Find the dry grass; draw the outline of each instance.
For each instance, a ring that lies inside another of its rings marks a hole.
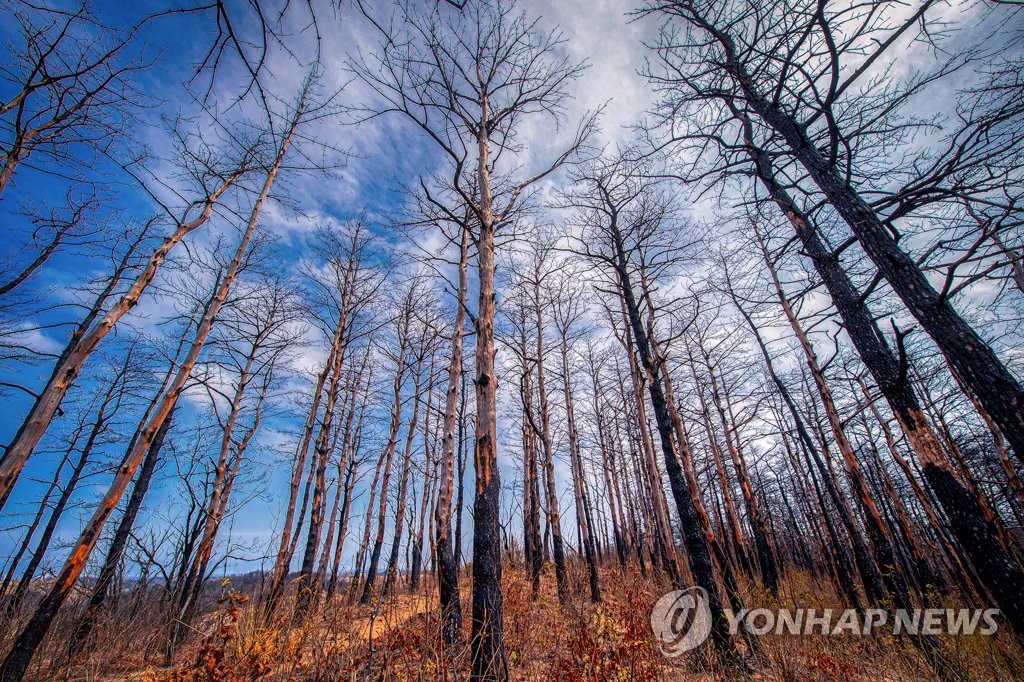
[[[158,618],[143,609],[121,627],[109,622],[101,645],[85,660],[71,664],[52,655],[37,672],[37,679],[100,682],[280,682],[465,680],[469,665],[467,650],[447,651],[440,644],[436,591],[429,582],[419,594],[400,593],[365,608],[338,596],[301,623],[291,618],[291,602],[285,600],[271,624],[263,624],[249,599],[227,587],[215,610],[195,624],[195,632],[171,667],[160,667]],[[533,600],[527,576],[520,570],[506,569],[504,577],[505,638],[511,679],[567,682],[721,680],[743,678],[736,669],[723,667],[708,646],[671,660],[660,654],[647,622],[652,605],[670,586],[640,577],[639,572],[602,571],[602,604],[589,603],[581,567],[575,565],[570,573],[576,587],[571,603],[559,607],[552,570],[545,573],[540,594]],[[906,642],[889,636],[864,637],[784,636],[759,637],[760,650],[745,678],[786,682],[800,680],[918,680],[935,678],[919,653]],[[1013,639],[1005,634],[995,638],[979,636],[943,639],[941,646],[953,680],[1016,680],[1024,675],[1024,658]],[[782,603],[807,607],[837,606],[839,599],[804,576],[790,576]],[[469,636],[469,600],[464,577],[464,638]],[[762,605],[765,599],[747,589],[747,603]],[[61,651],[59,630],[48,646],[50,651]]]

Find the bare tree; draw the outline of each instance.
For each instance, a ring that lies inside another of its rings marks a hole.
[[[19,634],[0,668],[4,682],[21,682],[36,650],[44,638],[59,610],[81,575],[106,523],[135,474],[149,448],[176,405],[204,346],[214,321],[228,296],[257,228],[262,209],[284,160],[296,130],[303,121],[314,82],[310,79],[304,84],[302,93],[286,118],[287,122],[274,141],[275,146],[273,158],[267,165],[265,178],[231,262],[217,280],[217,284],[184,359],[139,438],[126,456],[92,518],[85,527],[53,584],[29,621]],[[212,204],[207,205],[212,213]]]
[[[601,602],[598,568],[599,561],[593,507],[586,484],[585,471],[575,405],[575,388],[573,378],[577,369],[572,357],[582,333],[581,322],[586,313],[583,285],[576,280],[577,272],[574,268],[567,267],[552,286],[552,320],[558,335],[558,348],[570,462],[571,469],[577,526],[580,532],[584,556],[588,566],[588,578],[591,602]]]
[[[476,232],[472,237],[477,252],[478,306],[476,313],[476,435],[475,458],[477,486],[474,508],[473,605],[473,679],[507,679],[501,621],[500,482],[496,458],[497,378],[494,371],[495,245],[499,228],[505,227],[526,190],[570,159],[587,137],[592,119],[581,127],[573,142],[549,164],[528,176],[498,170],[503,157],[520,151],[519,130],[521,118],[535,113],[558,116],[565,100],[567,86],[580,74],[582,66],[554,54],[563,39],[558,32],[544,33],[513,4],[469,1],[458,12],[438,7],[434,12],[418,12],[410,6],[401,6],[402,30],[375,24],[383,34],[377,53],[353,59],[353,70],[381,99],[370,106],[371,116],[397,112],[421,130],[443,153],[456,170],[454,188],[474,213]]]
[[[392,345],[387,352],[390,361],[394,363],[394,376],[392,384],[392,402],[387,442],[378,462],[378,471],[383,464],[379,490],[379,507],[377,511],[377,528],[369,558],[369,562],[359,600],[361,604],[369,604],[372,598],[385,536],[387,505],[392,467],[398,444],[402,422],[405,378],[411,370],[417,389],[422,367],[411,363],[416,353],[415,325],[416,287],[410,282],[400,295],[396,312],[391,322],[393,326]],[[418,390],[414,391],[414,412],[418,415],[419,399]],[[411,448],[415,430],[410,428],[407,437],[407,447]],[[406,463],[410,452],[403,460],[403,477],[407,477]],[[401,533],[401,527],[395,527],[396,536]],[[377,490],[377,475],[372,486]]]
[[[254,277],[247,281],[240,279],[231,299],[226,302],[206,348],[207,358],[192,380],[208,395],[221,435],[204,504],[200,512],[201,532],[191,557],[191,564],[177,586],[166,658],[171,658],[183,630],[193,619],[201,592],[207,578],[219,532],[230,511],[230,499],[251,442],[258,433],[267,404],[290,347],[294,345],[301,330],[293,328],[293,320],[299,308],[287,284],[278,277]],[[226,393],[222,387],[227,380],[233,384],[233,389]]]
[[[103,153],[126,129],[134,110],[142,104],[144,99],[134,82],[140,70],[149,65],[135,50],[134,30],[122,31],[101,23],[84,3],[68,8],[50,8],[21,3],[4,13],[18,26],[20,40],[0,72],[0,79],[7,84],[8,99],[0,103],[0,127],[3,137],[0,147],[4,162],[0,168],[0,197],[21,164],[35,155],[60,165],[50,170],[81,174],[76,166],[90,164],[89,153]]]
[[[465,310],[468,294],[469,227],[462,224],[460,232],[457,291],[451,337],[451,355],[449,361],[442,430],[442,443],[438,476],[440,485],[434,514],[435,532],[435,548],[439,589],[439,598],[443,617],[442,634],[444,642],[449,646],[461,639],[462,619],[458,577],[458,567],[453,548],[452,527],[452,506],[456,461],[455,463],[458,412],[460,391],[463,381],[463,341],[465,322]],[[455,537],[456,542],[461,543],[461,538]]]
[[[558,275],[559,265],[555,260],[551,240],[538,234],[538,241],[526,254],[518,268],[521,272],[518,285],[521,289],[520,300],[524,309],[521,314],[522,333],[532,337],[533,347],[528,350],[523,348],[524,379],[523,394],[523,420],[541,444],[540,466],[543,473],[544,505],[547,526],[550,531],[556,575],[557,588],[560,601],[564,604],[569,597],[560,507],[554,468],[555,446],[548,382],[550,378],[545,362],[549,343],[545,333],[545,323],[550,305],[548,294],[549,280]],[[537,414],[532,407],[532,386],[525,382],[532,377],[536,379]],[[526,477],[536,476],[531,465]],[[525,484],[533,496],[532,481]]]
[[[9,299],[60,250],[79,252],[102,241],[107,235],[98,223],[97,210],[103,198],[95,192],[77,191],[73,188],[66,193],[65,204],[47,209],[43,207],[28,207],[20,213],[31,228],[29,237],[17,254],[11,253],[9,262],[4,264],[2,271],[3,282],[0,286],[0,300],[4,301],[1,310],[9,305]]]
[[[137,342],[129,343],[119,362],[110,367],[109,383],[103,391],[93,396],[85,405],[80,415],[81,423],[75,429],[55,475],[54,485],[61,488],[52,509],[18,582],[4,607],[4,620],[9,621],[21,603],[46,554],[57,527],[88,467],[97,456],[108,439],[123,406],[131,397],[137,378],[137,361],[133,356]],[[64,463],[72,463],[71,473],[63,485],[59,485]],[[33,538],[35,525],[25,536],[25,547]],[[14,559],[10,568],[8,579],[17,567],[19,559]],[[42,504],[39,511],[45,510],[48,505]]]
[[[611,161],[578,175],[578,187],[566,195],[565,204],[575,209],[583,233],[576,250],[601,268],[606,278],[610,278],[622,303],[632,336],[632,341],[646,378],[667,473],[686,544],[688,560],[697,584],[706,591],[712,619],[712,634],[717,647],[730,660],[736,660],[738,655],[723,612],[713,553],[718,544],[713,535],[692,472],[690,450],[677,447],[685,435],[676,431],[666,395],[667,369],[655,335],[655,313],[647,284],[677,260],[685,242],[679,243],[678,225],[670,207],[654,186],[642,179],[638,168],[631,168],[629,163]]]
[[[339,227],[324,226],[315,233],[308,244],[315,258],[305,265],[315,303],[314,324],[330,339],[328,353],[321,370],[317,376],[310,405],[291,466],[288,501],[277,554],[269,583],[265,591],[265,613],[269,616],[280,597],[305,519],[312,478],[307,479],[303,500],[299,505],[299,494],[311,443],[321,415],[321,407],[328,384],[335,401],[342,382],[341,366],[343,350],[354,358],[352,344],[367,332],[363,318],[375,305],[373,300],[385,280],[384,274],[370,263],[377,257],[377,241],[363,220],[358,219]],[[330,442],[331,429],[320,432],[318,442]],[[316,453],[311,464],[323,459]]]
[[[415,315],[413,337],[410,341],[410,364],[413,374],[412,398],[413,402],[412,413],[408,422],[401,478],[399,484],[392,545],[381,593],[382,597],[388,595],[394,588],[398,571],[399,553],[406,517],[409,478],[413,465],[413,450],[419,424],[429,422],[434,383],[433,360],[436,350],[436,319],[431,319],[435,303],[422,288],[419,280],[415,279],[409,285],[411,294],[417,302],[415,310],[411,308],[409,312]],[[372,579],[372,574],[367,576],[368,581]],[[424,478],[424,489],[428,484]],[[424,452],[425,459],[429,453]]]
[[[134,482],[128,502],[115,530],[87,604],[72,638],[70,657],[73,658],[89,644],[91,635],[107,602],[118,569],[122,562],[124,553],[135,527],[135,523],[160,462],[160,453],[174,418],[174,411],[172,410],[149,446]],[[168,384],[173,377],[175,368],[187,341],[187,333],[182,333],[162,379],[146,408],[128,444],[128,452],[133,448],[151,414],[156,407]]]
[[[867,199],[854,169],[863,164],[856,151],[866,147],[865,157],[878,151],[863,141],[884,135],[897,124],[888,115],[906,104],[927,85],[956,70],[965,57],[957,53],[935,72],[924,74],[903,88],[878,85],[867,95],[856,90],[873,64],[883,65],[905,32],[917,29],[926,35],[931,19],[927,11],[938,4],[930,0],[920,3],[911,16],[890,27],[881,1],[864,8],[825,9],[815,0],[779,0],[764,6],[742,0],[738,2],[654,2],[644,7],[644,13],[657,13],[671,19],[663,33],[657,55],[665,67],[665,75],[651,74],[667,91],[676,90],[674,109],[680,110],[686,101],[716,102],[730,119],[734,114],[744,120],[742,128],[750,129],[754,118],[766,131],[755,131],[802,168],[824,200],[846,224],[875,266],[985,407],[1018,454],[1024,450],[1024,388],[985,341],[951,305],[948,294],[954,278],[950,276],[942,290],[935,289],[913,257],[897,243],[895,220],[911,209],[905,205],[884,216],[880,205]],[[919,205],[908,194],[946,193],[939,185],[962,169],[940,163],[929,182],[914,178],[915,192],[902,191],[906,204]],[[761,44],[779,43],[782,63],[771,67]],[[736,147],[753,160],[751,143],[768,152],[766,143],[755,138]],[[976,151],[969,143],[953,145],[953,158]],[[1017,109],[998,110],[994,120],[1019,116]],[[880,102],[879,96],[891,99],[879,113],[867,113]],[[994,119],[986,119],[980,129],[990,130]],[[973,139],[974,125],[968,125],[967,141]],[[798,67],[798,61],[809,57],[808,66]]]
[[[367,262],[373,257],[374,240],[358,220],[347,233],[323,232],[318,237],[318,252],[325,262],[312,265],[314,269],[325,266],[325,274],[311,277],[323,305],[324,325],[333,328],[328,359],[320,376],[293,470],[292,491],[289,503],[289,517],[293,512],[298,479],[315,424],[317,430],[307,489],[311,484],[313,494],[309,509],[310,522],[302,557],[299,580],[300,592],[296,607],[298,613],[305,613],[322,587],[313,582],[315,561],[324,525],[327,494],[326,472],[339,437],[344,430],[337,413],[350,364],[358,356],[356,342],[373,331],[374,298],[385,281],[384,273]],[[301,515],[290,546],[286,545],[289,526],[284,528],[268,607],[272,605],[286,572],[302,523]],[[322,398],[324,404],[322,414],[316,414]],[[306,499],[300,514],[306,514]]]
[[[229,152],[223,156],[209,148],[193,152],[182,150],[191,163],[202,198],[187,203],[187,207],[178,214],[168,207],[168,215],[173,217],[174,230],[154,251],[131,285],[105,313],[102,307],[125,271],[120,267],[109,288],[80,326],[76,329],[66,350],[59,359],[44,389],[39,392],[31,409],[0,461],[0,500],[8,497],[22,469],[46,431],[88,359],[104,339],[139,302],[170,253],[185,237],[208,222],[225,193],[256,168],[254,155],[260,146],[250,139],[234,157]]]
[[[74,307],[84,309],[83,316],[67,325],[72,327],[70,335],[60,354],[56,356],[54,371],[72,354],[85,333],[102,314],[109,301],[116,293],[123,282],[138,265],[139,253],[146,241],[149,225],[145,225],[141,230],[127,232],[113,240],[106,255],[110,262],[108,266],[109,272],[88,282],[81,303]],[[7,385],[30,395],[37,403],[41,396],[25,385],[8,383]],[[13,489],[9,488],[0,497],[0,508],[4,507]],[[13,310],[5,310],[2,314],[14,316],[19,314],[19,306],[15,305]],[[4,339],[0,346],[5,347],[5,356],[10,351],[8,339]],[[49,381],[55,381],[52,373]]]

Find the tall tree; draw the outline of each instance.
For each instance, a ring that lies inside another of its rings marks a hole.
[[[564,39],[558,31],[544,32],[513,3],[499,3],[488,0],[467,0],[460,9],[438,7],[423,12],[404,5],[400,8],[403,30],[391,32],[374,22],[384,35],[376,53],[354,59],[355,74],[378,94],[379,101],[369,106],[370,114],[397,113],[422,131],[457,169],[453,188],[472,209],[476,230],[472,237],[477,254],[478,304],[476,314],[475,390],[476,394],[475,455],[476,491],[474,507],[472,674],[473,680],[505,680],[508,676],[502,628],[500,525],[500,478],[497,463],[497,378],[494,365],[495,249],[498,228],[507,227],[526,190],[570,159],[588,136],[592,118],[580,128],[574,140],[548,164],[525,178],[517,167],[503,173],[500,164],[502,151],[517,147],[522,119],[535,113],[557,116],[567,96],[567,86],[581,74],[582,66],[556,53]]]
[[[414,373],[414,381],[419,381],[419,367],[410,366],[409,358],[415,351],[415,324],[416,287],[411,283],[400,294],[399,304],[391,323],[393,327],[393,345],[388,353],[390,361],[394,363],[394,376],[392,384],[392,402],[387,441],[378,463],[378,470],[383,465],[382,477],[379,488],[379,506],[377,510],[377,528],[369,558],[369,563],[360,596],[360,604],[369,604],[373,595],[373,588],[377,578],[378,568],[386,530],[386,516],[392,467],[399,442],[405,396],[403,392],[406,377],[411,369]],[[414,433],[410,428],[409,436],[410,446]],[[399,534],[401,529],[395,528],[395,535]],[[403,473],[407,471],[403,459]],[[373,488],[377,488],[376,474]],[[367,524],[371,520],[368,513]]]
[[[463,370],[463,342],[468,286],[469,228],[461,224],[458,266],[458,279],[454,317],[451,334],[451,351],[448,368],[442,429],[442,440],[439,467],[439,489],[434,512],[435,548],[439,595],[442,617],[442,639],[449,646],[461,639],[462,619],[458,576],[459,572],[453,548],[452,507],[456,462],[455,461],[459,399]]]
[[[270,616],[282,594],[309,506],[308,497],[315,475],[307,478],[301,505],[299,495],[308,460],[312,474],[322,462],[325,475],[327,463],[315,450],[313,459],[309,459],[309,448],[317,434],[317,444],[330,443],[332,429],[322,430],[323,421],[326,417],[325,393],[333,408],[343,381],[342,354],[347,351],[350,358],[358,357],[351,347],[375,328],[378,303],[376,297],[386,279],[386,270],[378,266],[380,251],[378,241],[362,217],[339,225],[324,225],[317,229],[307,242],[310,255],[303,267],[313,309],[311,320],[328,341],[327,355],[314,383],[310,402],[291,464],[288,499],[271,577],[264,589],[265,616]],[[333,414],[327,421],[333,425]],[[367,343],[367,353],[373,344]]]
[[[176,406],[202,350],[214,321],[229,293],[256,231],[261,213],[296,132],[308,111],[317,111],[316,107],[309,107],[313,81],[308,79],[296,104],[286,116],[284,125],[276,137],[272,157],[266,165],[264,182],[255,201],[232,260],[223,273],[218,276],[216,286],[199,323],[188,351],[174,379],[168,387],[134,446],[126,455],[96,511],[83,530],[53,584],[27,623],[17,636],[10,651],[0,666],[0,678],[5,682],[21,682],[33,656],[85,568],[86,562],[99,539],[103,529],[164,423]]]
[[[767,129],[765,137],[779,153],[796,161],[827,204],[840,216],[883,277],[938,346],[1005,435],[1020,460],[1024,460],[1024,388],[991,347],[954,308],[949,299],[950,278],[941,292],[934,287],[914,258],[897,241],[896,220],[911,209],[901,205],[887,217],[866,197],[860,173],[870,174],[868,160],[856,154],[861,147],[869,159],[876,154],[870,141],[888,133],[897,116],[926,85],[958,70],[959,55],[904,87],[877,82],[868,94],[859,89],[873,65],[883,66],[897,48],[904,33],[928,35],[937,1],[923,0],[909,17],[890,25],[884,1],[871,2],[872,12],[821,7],[816,0],[776,0],[766,5],[745,0],[723,2],[705,1],[651,2],[642,10],[669,18],[657,51],[666,73],[653,76],[667,92],[675,88],[675,107],[686,101],[714,102],[727,112],[738,110]],[[914,192],[904,188],[902,194],[946,193],[945,180],[963,170],[957,162],[949,162],[935,176],[913,177]],[[999,110],[983,130],[1004,118],[1019,118],[1024,112],[1018,106]],[[780,45],[780,65],[760,47],[767,43]],[[883,111],[872,116],[868,111],[879,104],[879,93],[889,91]],[[954,146],[954,158],[988,150]],[[901,199],[912,205],[922,202],[905,196]],[[809,54],[815,57],[807,65],[799,63]]]
[[[572,356],[581,334],[581,321],[586,312],[583,286],[575,281],[576,272],[569,270],[559,273],[557,282],[551,285],[552,320],[558,335],[557,339],[569,454],[577,525],[579,529],[584,557],[587,563],[591,602],[601,602],[598,566],[599,561],[592,507],[586,483],[586,473],[583,459],[575,405],[575,383],[572,379],[576,369]]]
[[[624,160],[611,160],[578,175],[578,188],[566,196],[566,203],[576,209],[578,221],[585,231],[576,249],[587,258],[605,270],[622,302],[635,349],[645,374],[666,470],[685,540],[690,568],[697,583],[707,594],[713,640],[727,660],[736,661],[738,656],[723,609],[713,551],[715,540],[697,492],[681,461],[692,456],[689,451],[678,451],[663,379],[667,371],[663,357],[656,353],[653,321],[656,311],[652,309],[641,276],[648,281],[676,260],[685,244],[679,241],[678,224],[663,196]]]
[[[298,337],[286,329],[299,309],[287,283],[278,278],[255,277],[250,281],[239,281],[232,299],[227,300],[207,347],[207,359],[197,380],[207,392],[218,422],[220,438],[204,505],[201,510],[201,531],[189,567],[177,586],[166,656],[170,659],[184,629],[189,626],[198,609],[200,596],[206,581],[220,530],[229,514],[231,495],[250,444],[259,431],[266,407],[287,353]],[[234,384],[233,391],[224,392],[219,386],[229,376]],[[221,402],[226,410],[221,414]]]
[[[37,395],[32,407],[0,460],[0,499],[7,499],[23,468],[54,418],[68,392],[75,383],[86,362],[102,341],[139,302],[172,250],[190,234],[209,222],[226,192],[250,174],[257,165],[254,155],[261,146],[250,140],[235,152],[209,153],[210,149],[192,150],[182,148],[183,162],[196,164],[192,168],[201,198],[176,214],[169,212],[174,229],[153,252],[126,292],[105,313],[102,306],[124,273],[124,267],[119,267],[110,283],[112,290],[105,290],[94,309],[74,331],[67,348],[60,356],[44,388]]]

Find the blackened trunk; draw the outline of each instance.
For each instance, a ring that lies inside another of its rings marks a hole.
[[[936,291],[914,259],[902,250],[878,215],[822,154],[809,138],[805,129],[779,108],[750,92],[750,104],[763,120],[785,139],[795,157],[807,170],[813,180],[837,212],[849,226],[867,254],[894,291],[942,351],[945,357],[978,399],[1009,442],[1019,461],[1024,463],[1024,388],[1002,363],[994,351],[953,308],[944,292]]]
[[[620,287],[640,361],[649,376],[648,387],[671,489],[681,523],[691,570],[698,585],[706,592],[712,620],[712,636],[717,648],[729,659],[734,660],[739,656],[730,635],[721,601],[709,542],[701,528],[697,512],[692,501],[690,489],[675,449],[669,412],[659,376],[660,370],[652,354],[636,298],[633,292],[621,237],[614,226],[617,267]]]
[[[975,567],[979,577],[1017,633],[1024,633],[1024,573],[996,538],[996,531],[985,519],[979,504],[956,477],[937,437],[928,424],[906,375],[847,276],[840,267],[837,256],[828,250],[817,232],[786,192],[775,180],[769,160],[754,147],[748,134],[748,145],[757,164],[758,176],[776,203],[792,224],[805,250],[826,286],[854,345],[901,425],[916,455],[926,471],[925,480],[941,484],[931,489],[950,520],[953,532]]]
[[[495,217],[493,213],[490,178],[488,125],[491,116],[485,99],[478,139],[479,154],[477,160],[481,206],[479,232],[477,241],[478,261],[478,314],[476,319],[475,380],[476,415],[474,457],[476,481],[474,508],[471,681],[476,682],[504,682],[509,676],[504,644],[502,616],[500,499],[501,489],[497,453],[497,377],[494,360],[495,352],[494,325],[496,310],[495,275]]]
[[[37,607],[31,619],[17,637],[12,648],[0,666],[0,682],[21,682],[35,652],[45,637],[53,621],[70,593],[73,583],[60,575],[57,582]],[[164,439],[173,409],[160,425],[151,442],[150,447]],[[103,527],[98,525],[87,529],[88,535],[83,535],[80,541],[85,540],[94,544]]]
[[[943,507],[956,537],[960,539],[975,568],[980,579],[995,600],[1005,618],[1018,633],[1024,632],[1024,596],[1020,588],[1020,568],[1008,555],[998,542],[992,529],[977,510],[977,503],[964,486],[951,472],[928,462],[924,467],[924,475]]]

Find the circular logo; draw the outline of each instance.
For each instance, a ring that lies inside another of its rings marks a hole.
[[[650,618],[652,630],[659,643],[659,647],[663,655],[670,657],[678,656],[701,645],[708,637],[711,631],[711,615],[706,591],[700,587],[692,587],[686,590],[679,590],[670,592],[661,597],[653,607]]]

